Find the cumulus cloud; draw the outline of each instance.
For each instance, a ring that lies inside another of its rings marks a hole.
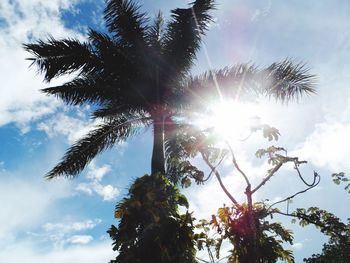
[[[80,244],[85,245],[89,243],[93,240],[93,237],[89,235],[75,235],[73,236],[68,239],[67,240],[68,243],[75,244]]]
[[[82,231],[90,229],[92,229],[102,222],[99,218],[94,220],[88,220],[80,222],[60,223],[48,223],[44,224],[43,229],[47,232],[51,232],[68,233],[78,231]]]
[[[50,139],[56,136],[62,135],[66,137],[69,143],[73,143],[81,138],[100,123],[99,121],[92,121],[88,122],[84,116],[80,116],[73,117],[68,115],[64,113],[57,113],[55,117],[41,122],[37,124],[37,130],[43,131],[47,134]],[[84,115],[83,111],[80,115]]]
[[[0,187],[1,198],[0,199],[0,203],[2,214],[0,218],[0,246],[4,247],[4,246],[12,241],[16,240],[18,234],[29,229],[34,228],[48,218],[50,216],[47,212],[56,201],[71,195],[71,186],[66,182],[62,181],[58,181],[54,184],[47,185],[49,184],[46,182],[39,182],[36,180],[29,181],[9,180],[12,175],[7,173],[2,175]]]
[[[77,246],[79,245],[63,248],[59,248],[52,250],[48,251],[44,251],[38,252],[36,248],[32,244],[28,242],[20,242],[15,244],[11,247],[4,249],[0,252],[0,262],[11,262],[34,263],[64,263],[68,262],[83,263],[88,263],[107,262],[115,256],[110,246],[110,242],[104,242],[97,244],[88,244],[85,246]]]
[[[294,152],[305,159],[309,160],[316,166],[325,168],[334,172],[344,171],[350,169],[348,158],[350,154],[350,145],[349,141],[350,127],[350,107],[346,105],[339,108],[337,112],[330,113],[326,116],[324,121],[316,124],[313,132],[298,146]],[[349,103],[350,99],[348,99]]]
[[[59,11],[72,7],[78,0],[71,1],[65,0],[54,0],[50,1],[36,0],[31,1],[25,0],[3,0],[0,4],[0,15],[1,19],[0,34],[0,55],[1,59],[0,68],[0,78],[2,82],[0,89],[0,126],[13,122],[24,132],[28,132],[30,122],[48,114],[53,113],[60,103],[53,98],[45,96],[37,90],[44,87],[41,77],[35,74],[34,70],[27,70],[30,63],[24,59],[29,56],[22,48],[22,44],[37,38],[45,38],[49,33],[56,37],[76,36],[81,38],[80,34],[64,27],[59,15]],[[57,84],[63,82],[60,80],[52,84]]]
[[[115,199],[119,194],[119,190],[111,185],[109,184],[104,186],[101,182],[103,178],[107,173],[111,171],[111,167],[109,165],[105,165],[101,166],[100,167],[96,166],[94,162],[91,162],[88,167],[88,171],[86,177],[89,181],[88,183],[80,183],[76,188],[76,190],[85,193],[89,195],[96,194],[102,197],[104,201],[110,201],[115,200]]]
[[[297,242],[293,244],[292,247],[293,249],[300,250],[303,248],[303,243],[299,242]]]
[[[33,242],[43,242],[52,249],[62,249],[70,245],[85,245],[93,241],[93,237],[85,233],[85,232],[93,229],[103,221],[100,219],[96,219],[92,220],[90,219],[83,221],[72,222],[68,220],[63,220],[62,219],[63,223],[55,223],[47,222],[41,227],[40,231],[32,232],[27,232],[27,238],[34,237]]]
[[[350,154],[350,148],[348,142],[350,131],[350,124],[340,123],[329,123],[325,122],[317,125],[313,133],[309,136],[307,138],[298,151],[303,156],[312,162],[317,166],[321,167],[325,167],[334,171],[338,171],[340,169],[348,169],[350,168],[348,159],[347,158]]]

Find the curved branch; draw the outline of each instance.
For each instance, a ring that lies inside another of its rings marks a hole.
[[[241,207],[234,197],[232,196],[226,188],[221,179],[220,173],[217,170],[210,162],[205,154],[201,151],[200,153],[201,153],[203,159],[206,163],[211,169],[213,171],[217,178],[221,187],[227,196],[232,202],[236,207],[236,208],[240,208]]]
[[[226,143],[231,153],[232,157],[232,161],[235,167],[238,171],[243,177],[245,180],[247,184],[247,187],[251,188],[251,184],[248,178],[244,172],[239,168],[241,167],[239,167],[237,162],[232,148],[230,144],[226,141]]]
[[[296,169],[300,179],[301,179],[303,183],[309,187],[312,187],[316,182],[316,186],[320,181],[320,177],[317,172],[314,171],[314,175],[313,182],[310,184],[305,181],[301,174],[299,168],[299,164],[301,163],[295,162],[295,166],[294,169]]]
[[[282,203],[292,199],[297,196],[308,191],[317,186],[320,182],[320,177],[317,173],[319,179],[318,179],[317,183],[315,180],[314,183],[314,184],[309,186],[309,187],[290,196],[285,198],[270,205],[267,209],[268,210],[274,206],[280,203]]]
[[[218,161],[217,165],[214,166],[215,171],[217,168],[225,158],[227,156],[223,155],[219,162]],[[212,169],[208,176],[207,177],[207,178],[202,180],[202,182],[205,182],[209,180],[214,171],[213,169]]]

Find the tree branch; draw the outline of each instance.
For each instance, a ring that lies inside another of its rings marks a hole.
[[[203,183],[209,180],[214,171],[212,168],[211,171],[207,177],[208,178],[203,179],[202,181]],[[217,165],[214,166],[214,170],[215,169],[219,166],[226,156],[227,155],[223,155],[219,162],[218,161]]]
[[[337,232],[338,231],[332,231],[330,227],[328,227],[324,224],[319,222],[313,221],[308,217],[306,215],[300,214],[296,214],[284,213],[278,210],[274,210],[273,213],[275,213],[286,216],[293,217],[299,219],[305,220],[306,221],[310,224],[320,227],[322,233],[328,231],[340,238],[344,238],[342,234]]]
[[[288,197],[286,197],[286,198],[276,202],[270,205],[267,209],[268,210],[274,206],[280,203],[282,203],[292,199],[298,195],[306,192],[310,190],[318,185],[320,181],[320,178],[318,174],[319,181],[318,179],[317,182],[314,180],[314,184],[305,189],[294,194]]]
[[[250,188],[251,185],[249,180],[245,173],[241,170],[237,162],[232,148],[230,144],[226,141],[226,143],[231,153],[232,157],[232,161],[235,167],[238,171],[243,177],[245,180],[248,187]]]
[[[203,159],[206,163],[209,166],[216,176],[218,180],[221,187],[225,193],[232,202],[236,207],[236,208],[240,208],[241,207],[234,197],[232,196],[226,188],[221,179],[220,173],[218,171],[210,162],[205,154],[201,151],[200,152],[201,154]]]
[[[291,157],[285,156],[287,157],[281,156],[280,156],[282,159],[280,161],[276,166],[269,170],[268,175],[263,179],[261,183],[252,190],[252,194],[262,187],[285,163],[289,162],[293,162],[297,165],[304,163],[308,163],[305,161],[300,161],[299,162],[298,157]]]

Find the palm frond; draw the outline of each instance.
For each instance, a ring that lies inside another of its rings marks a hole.
[[[93,50],[96,55],[101,62],[102,66],[100,71],[93,71],[93,73],[98,73],[113,74],[115,78],[122,79],[128,79],[125,81],[129,81],[132,73],[136,74],[135,70],[139,70],[135,65],[140,64],[140,57],[130,48],[122,45],[116,41],[110,36],[104,33],[98,32],[92,29],[89,29],[88,38],[91,44]],[[86,72],[89,74],[92,72]]]
[[[206,107],[210,101],[219,101],[223,98],[248,98],[259,90],[258,87],[259,85],[257,80],[260,75],[258,68],[251,64],[238,64],[232,67],[227,67],[217,70],[211,70],[197,76],[189,77],[184,83],[182,88],[178,89],[169,104],[176,106],[180,105],[184,108],[188,108],[188,105],[193,105],[196,107]]]
[[[275,97],[277,99],[283,101],[288,101],[293,99],[297,99],[304,94],[311,94],[316,92],[315,87],[316,79],[315,75],[309,73],[309,69],[303,63],[299,63],[295,64],[291,60],[287,59],[279,63],[274,63],[265,69],[261,71],[261,75],[263,85],[262,87],[262,91],[269,96]]]
[[[71,81],[59,86],[51,87],[42,89],[41,91],[47,94],[53,95],[61,99],[66,103],[70,105],[80,105],[86,103],[95,103],[100,104],[106,102],[108,102],[113,99],[116,99],[118,92],[118,87],[113,81],[113,79],[109,80],[107,76],[105,78],[99,75],[97,76],[90,75],[88,76],[80,76]]]
[[[138,5],[129,0],[106,0],[107,5],[104,11],[104,16],[106,23],[106,25],[110,33],[112,33],[120,43],[127,45],[136,45],[144,41],[145,34],[146,30],[146,25],[147,19],[145,14],[140,12],[139,9],[140,9]]]
[[[126,111],[130,116],[139,117],[150,117],[149,113],[146,112],[142,107],[138,107],[133,105],[127,104],[116,105],[112,103],[108,103],[110,104],[104,105],[104,107],[100,108],[93,112],[92,117],[95,118],[101,118],[107,120],[108,120],[112,119],[121,114],[124,114]]]
[[[297,99],[304,94],[315,93],[315,76],[311,74],[304,64],[295,64],[289,60],[285,60],[279,63],[275,63],[266,68],[260,69],[252,64],[240,64],[222,69],[208,71],[201,75],[188,78],[178,93],[174,95],[172,104],[185,107],[191,104],[197,107],[204,107],[212,100],[217,101],[223,98],[229,98],[234,99],[238,98],[248,100],[257,98],[261,94],[269,97],[273,97],[283,102],[288,100]]]
[[[24,49],[33,55],[35,57],[27,59],[33,61],[32,65],[35,64],[41,73],[43,73],[46,81],[49,81],[56,77],[74,72],[79,70],[88,71],[101,66],[100,62],[96,57],[87,43],[83,43],[75,39],[69,39],[57,40],[51,37],[46,41],[40,40],[32,44],[24,44]]]
[[[51,179],[60,176],[73,177],[77,176],[96,155],[107,149],[112,147],[116,143],[125,141],[129,137],[140,131],[140,127],[149,125],[150,121],[149,118],[142,117],[134,118],[129,118],[122,115],[115,119],[98,126],[96,129],[90,132],[83,138],[74,144],[66,153],[62,159],[51,171],[47,173],[46,178]]]
[[[159,12],[156,17],[153,23],[148,29],[146,37],[147,41],[149,46],[153,47],[161,51],[161,49],[163,41],[164,19],[161,12]]]
[[[192,65],[193,61],[200,46],[201,38],[208,28],[208,24],[212,19],[208,12],[214,8],[214,0],[195,0],[190,8],[184,9],[179,8],[171,11],[171,20],[167,26],[167,30],[165,34],[165,51],[166,61],[171,62],[170,68],[172,74],[186,73]]]

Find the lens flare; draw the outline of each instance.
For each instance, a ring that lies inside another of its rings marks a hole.
[[[251,133],[252,129],[260,124],[260,118],[258,117],[261,113],[259,108],[257,104],[249,103],[244,103],[232,101],[222,101],[215,104],[211,104],[208,109],[208,112],[206,116],[202,116],[195,121],[196,125],[204,129],[212,128],[218,136],[222,137],[222,139],[232,142],[239,140],[243,140],[248,137]]]

